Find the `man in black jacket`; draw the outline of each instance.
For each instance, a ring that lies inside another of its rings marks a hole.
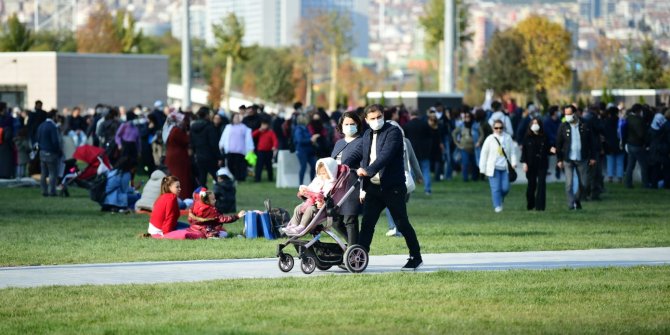
[[[37,132],[39,127],[47,118],[47,112],[42,109],[42,101],[38,100],[35,103],[35,107],[33,112],[29,113],[27,124],[29,130],[29,134],[31,145],[37,143]]]
[[[650,187],[647,174],[648,168],[648,156],[647,151],[648,141],[647,126],[642,116],[643,106],[639,104],[634,104],[628,112],[626,118],[625,147],[628,157],[624,179],[624,183],[627,188],[632,188],[632,177],[636,162],[639,162],[642,181],[644,187]]]
[[[363,191],[360,196],[364,202],[364,207],[361,231],[359,236],[358,243],[367,250],[369,250],[375,227],[383,208],[388,208],[396,224],[397,229],[404,237],[410,253],[408,261],[402,269],[404,271],[413,271],[422,265],[422,260],[419,243],[415,232],[408,219],[405,200],[407,192],[405,181],[403,157],[403,135],[399,128],[384,122],[383,115],[383,105],[370,105],[365,112],[365,119],[370,127],[362,136],[357,151],[342,163],[349,165],[353,162],[360,161],[360,167],[356,172],[358,176],[363,178]]]
[[[424,176],[424,191],[428,196],[432,191],[431,187],[430,160],[430,153],[432,140],[431,135],[431,129],[426,120],[418,117],[418,113],[415,111],[410,112],[410,120],[403,128],[406,138],[409,139],[417,159],[421,168],[422,175]]]
[[[564,108],[566,122],[561,124],[558,131],[556,144],[557,166],[564,169],[566,180],[566,187],[565,187],[569,209],[581,209],[581,196],[583,191],[587,186],[588,180],[587,176],[588,166],[593,166],[596,162],[596,140],[590,127],[586,124],[580,121],[576,107],[572,105],[567,105]],[[578,182],[577,192],[574,192],[573,183],[573,175],[576,171]]]
[[[207,187],[207,182],[208,174],[212,176],[213,180],[216,181],[216,173],[218,169],[218,163],[222,158],[218,146],[219,137],[213,124],[210,120],[210,110],[206,107],[201,107],[197,113],[198,119],[191,124],[190,131],[190,144],[195,160],[197,167],[197,179],[200,186]]]

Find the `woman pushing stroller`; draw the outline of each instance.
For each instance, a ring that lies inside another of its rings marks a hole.
[[[319,159],[316,163],[316,170],[317,174],[313,181],[308,186],[300,185],[297,196],[304,199],[303,203],[295,207],[293,216],[284,231],[290,235],[296,235],[301,234],[316,214],[325,204],[325,198],[335,185],[337,174],[337,162],[331,157]]]

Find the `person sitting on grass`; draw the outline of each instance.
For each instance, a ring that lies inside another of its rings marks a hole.
[[[337,174],[337,162],[331,157],[319,159],[316,164],[317,175],[314,179],[308,186],[302,185],[299,186],[298,197],[306,200],[295,208],[293,216],[284,231],[288,234],[296,235],[301,233],[324,204],[325,196],[331,191],[334,186]]]
[[[106,196],[102,204],[101,211],[108,211],[114,213],[127,213],[134,208],[135,202],[138,200],[139,196],[131,185],[131,176],[134,169],[133,161],[124,156],[119,159],[114,169],[108,173],[105,189]]]
[[[162,179],[161,184],[161,193],[154,204],[149,223],[148,230],[148,234],[143,235],[146,237],[151,237],[159,239],[176,239],[176,240],[205,238],[205,235],[200,232],[195,232],[187,230],[189,224],[177,222],[180,215],[179,207],[177,199],[181,189],[181,185],[179,179],[174,176],[167,176]]]
[[[225,215],[220,213],[215,206],[216,200],[214,192],[210,191],[205,188],[201,188],[200,192],[194,197],[195,202],[192,209],[189,213],[189,231],[198,232],[202,233],[208,238],[224,238],[229,235],[222,224],[235,222],[247,213],[242,209],[237,215]]]

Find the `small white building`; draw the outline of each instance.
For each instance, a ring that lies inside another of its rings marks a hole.
[[[35,100],[42,100],[44,109],[83,106],[89,107],[101,103],[120,106],[130,106],[138,104],[151,107],[156,100],[166,101],[167,97],[168,71],[168,56],[156,55],[95,54],[58,53],[53,52],[2,52],[0,56],[0,101],[6,101],[10,107],[17,106],[31,109]]]

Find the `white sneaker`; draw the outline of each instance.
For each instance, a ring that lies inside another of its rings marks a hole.
[[[494,213],[499,213],[503,211],[503,207],[501,206],[497,207],[495,207],[494,211],[496,212]]]
[[[392,237],[396,235],[397,231],[397,229],[395,228],[391,229],[385,234],[388,237]]]

